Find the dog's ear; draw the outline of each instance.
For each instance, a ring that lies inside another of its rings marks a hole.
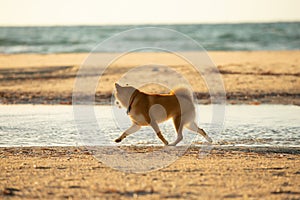
[[[115,88],[118,89],[122,87],[117,83],[115,83]]]

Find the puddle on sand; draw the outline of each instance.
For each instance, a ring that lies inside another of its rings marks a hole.
[[[261,105],[257,106],[247,105],[226,105],[225,123],[222,133],[208,133],[213,139],[215,145],[276,146],[300,147],[300,107],[289,105]],[[71,146],[84,145],[78,132],[74,121],[73,110],[73,106],[49,105],[0,105],[0,146],[4,147],[17,146]],[[117,127],[111,110],[110,106],[95,106],[95,111],[98,121],[106,126],[101,126],[96,138],[93,138],[97,144],[106,145],[116,145],[114,141],[122,132],[126,124],[121,128]],[[141,130],[122,141],[121,145],[155,146],[162,144],[150,127],[143,127]],[[199,105],[200,121],[200,125],[204,130],[209,130],[212,111],[212,106],[208,105]],[[160,125],[161,129],[167,140],[171,142],[175,140],[176,135],[171,120]],[[197,145],[205,142],[203,137],[189,131],[184,131],[184,140],[180,144],[192,143]],[[131,124],[128,119],[128,126]]]

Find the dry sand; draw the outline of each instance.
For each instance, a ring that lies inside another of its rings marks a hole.
[[[269,103],[291,104],[300,105],[300,51],[245,51],[241,52],[208,52],[208,54],[216,65],[222,75],[227,95],[227,99],[228,103],[248,103],[252,104]],[[88,54],[52,54],[48,55],[28,54],[18,54],[14,55],[0,55],[0,102],[5,104],[16,103],[66,104],[70,104],[72,99],[72,91],[77,71],[79,67],[84,61]],[[107,102],[110,98],[113,87],[113,83],[119,80],[122,74],[135,67],[142,65],[153,63],[160,63],[171,67],[184,76],[189,81],[201,103],[210,103],[210,98],[207,88],[203,79],[199,78],[193,70],[188,70],[189,64],[183,60],[171,54],[161,53],[134,53],[123,57],[113,62],[103,76],[100,84],[96,93],[96,102]],[[98,66],[104,65],[104,61],[113,54],[98,54],[96,62]],[[168,77],[162,72],[158,71],[158,78]],[[156,92],[153,88],[149,88],[150,92]],[[190,53],[197,57],[196,53]],[[137,79],[140,78],[138,74]]]
[[[153,172],[137,174],[120,172],[110,168],[99,162],[83,148],[75,147],[31,147],[26,148],[0,148],[0,198],[14,197],[14,199],[32,199],[36,198],[45,199],[130,199],[134,198],[145,199],[300,199],[300,149],[250,149],[244,148],[214,149],[206,157],[199,157],[199,149],[194,147],[189,150],[184,156],[168,167]],[[131,147],[131,151],[136,148]]]

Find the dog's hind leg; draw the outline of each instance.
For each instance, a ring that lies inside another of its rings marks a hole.
[[[195,122],[193,122],[189,124],[185,127],[192,131],[196,132],[202,135],[207,141],[211,143],[213,142],[212,140],[206,133],[203,129],[199,128]]]
[[[168,142],[164,137],[161,132],[157,123],[157,121],[156,123],[153,119],[150,124],[151,126],[154,130],[161,141],[166,145],[168,145]]]
[[[183,128],[182,124],[181,123],[181,117],[177,117],[173,118],[173,123],[174,121],[175,128],[177,132],[177,138],[175,142],[174,140],[174,142],[170,144],[170,146],[174,146],[178,144],[183,138],[182,132]]]
[[[120,142],[129,135],[137,131],[141,128],[140,126],[134,123],[120,136],[120,137],[115,140],[115,142],[119,143]]]

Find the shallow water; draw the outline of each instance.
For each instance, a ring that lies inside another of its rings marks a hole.
[[[93,144],[102,145],[117,145],[112,141],[117,138],[131,123],[125,113],[125,109],[117,110],[109,106],[95,106],[94,110],[96,114],[97,124],[88,124],[80,125],[80,127],[86,126],[95,131],[88,131],[80,134],[75,123],[72,106],[50,105],[0,105],[0,147],[23,146],[64,146],[87,145]],[[224,124],[222,131],[214,129],[211,124],[212,110],[212,106],[208,105],[200,105],[198,108],[200,121],[199,125],[206,130],[209,135],[213,138],[214,144],[222,146],[227,145],[243,146],[300,147],[300,107],[289,105],[262,105],[258,106],[246,105],[226,105],[226,110]],[[162,144],[150,127],[143,127],[141,130],[122,141],[121,145],[139,145],[144,146],[151,145],[162,145]],[[184,140],[179,144],[203,144],[205,141],[203,137],[189,131],[184,131]],[[161,129],[167,140],[171,142],[176,139],[172,123],[169,121],[160,125]]]

